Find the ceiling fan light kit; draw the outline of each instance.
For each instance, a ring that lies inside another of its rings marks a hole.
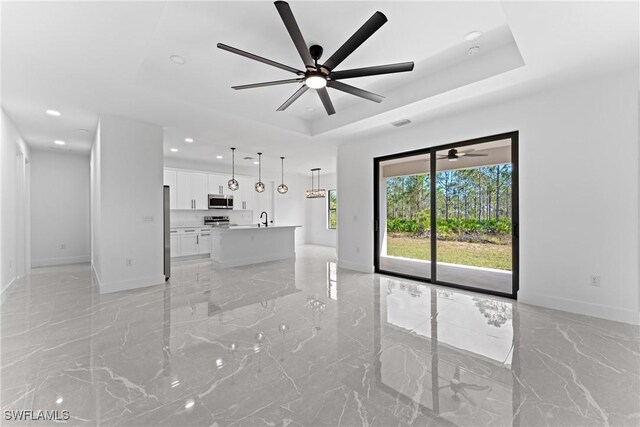
[[[351,78],[412,71],[414,66],[414,62],[408,62],[338,71],[333,70],[339,65],[382,26],[387,22],[386,16],[379,11],[375,13],[321,66],[318,62],[324,50],[319,44],[308,47],[288,3],[284,1],[275,1],[275,6],[303,62],[305,71],[300,70],[221,43],[216,44],[218,48],[296,74],[296,78],[235,86],[231,87],[236,90],[248,89],[295,83],[301,84],[300,88],[275,111],[282,111],[286,109],[309,89],[314,89],[318,95],[328,115],[334,114],[335,110],[327,89],[331,88],[378,103],[385,98],[380,95],[343,83],[338,80]]]
[[[311,168],[312,180],[312,186],[310,190],[306,190],[306,198],[312,199],[315,198],[325,198],[326,190],[320,188],[320,174],[321,168]],[[314,179],[316,171],[318,176],[318,186],[319,187],[315,188],[314,183]]]

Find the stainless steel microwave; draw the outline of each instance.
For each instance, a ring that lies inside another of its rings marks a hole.
[[[208,197],[208,209],[233,209],[233,195],[209,194]]]

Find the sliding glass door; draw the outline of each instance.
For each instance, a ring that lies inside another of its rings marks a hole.
[[[379,217],[379,262],[381,270],[422,278],[431,278],[431,240],[430,235],[431,189],[430,154],[419,154],[380,162],[379,167],[379,190],[380,208],[384,211]]]
[[[375,215],[375,266],[377,272],[400,276],[515,298],[518,286],[518,187],[517,153],[518,133],[505,134],[382,157],[374,159]]]

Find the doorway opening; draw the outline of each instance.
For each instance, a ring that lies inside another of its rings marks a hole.
[[[380,157],[374,159],[374,207],[375,211],[374,262],[376,272],[512,298],[517,298],[519,257],[518,202],[518,131]]]

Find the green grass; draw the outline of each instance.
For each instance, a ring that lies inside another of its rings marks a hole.
[[[442,262],[498,269],[511,271],[512,263],[512,249],[510,245],[502,245],[487,243],[474,243],[438,240],[437,247],[438,261]],[[424,238],[404,236],[395,236],[389,235],[387,242],[387,255],[424,260],[430,260],[430,239]]]

